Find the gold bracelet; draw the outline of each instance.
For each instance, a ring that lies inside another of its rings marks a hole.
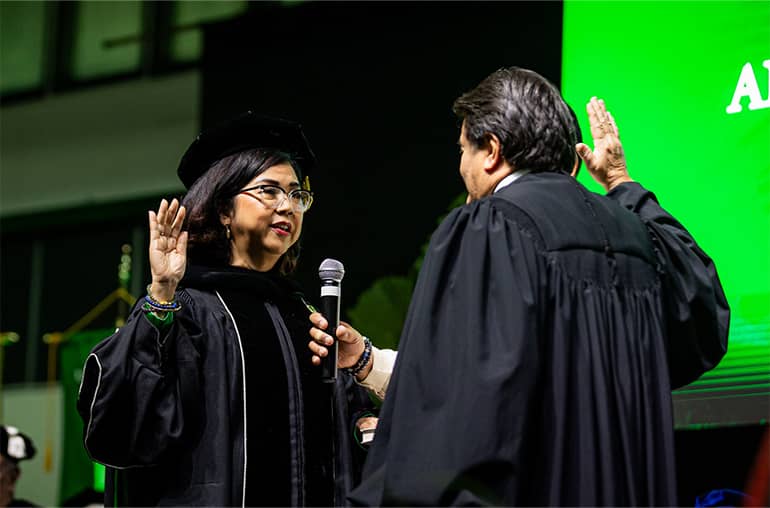
[[[166,305],[173,304],[175,300],[176,299],[173,299],[169,301],[164,301],[156,299],[152,294],[151,289],[151,284],[148,284],[146,288],[147,295],[152,302],[161,305]]]

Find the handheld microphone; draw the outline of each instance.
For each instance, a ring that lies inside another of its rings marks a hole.
[[[337,377],[337,370],[338,342],[336,336],[336,329],[339,323],[341,292],[341,282],[344,276],[344,267],[342,263],[334,259],[327,258],[319,265],[319,277],[321,281],[321,297],[320,302],[321,312],[328,324],[326,331],[334,341],[332,346],[327,346],[328,355],[321,358],[321,381],[327,383],[333,383]]]

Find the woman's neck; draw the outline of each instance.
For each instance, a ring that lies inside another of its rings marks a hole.
[[[280,256],[275,256],[273,255],[256,257],[252,256],[246,256],[233,252],[230,265],[236,267],[244,268],[261,272],[268,272],[274,268]]]

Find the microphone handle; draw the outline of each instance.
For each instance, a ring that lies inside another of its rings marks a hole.
[[[321,381],[327,383],[334,383],[337,377],[337,369],[338,343],[335,332],[339,323],[340,305],[340,286],[332,282],[323,281],[322,286],[322,292],[320,301],[321,313],[328,323],[328,328],[324,331],[332,337],[334,341],[332,346],[326,346],[328,353],[327,357],[321,357]]]

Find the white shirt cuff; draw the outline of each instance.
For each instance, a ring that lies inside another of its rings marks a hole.
[[[380,400],[384,400],[397,355],[397,351],[386,349],[378,349],[372,345],[372,369],[364,380],[360,382],[356,381],[359,384],[375,394]]]

